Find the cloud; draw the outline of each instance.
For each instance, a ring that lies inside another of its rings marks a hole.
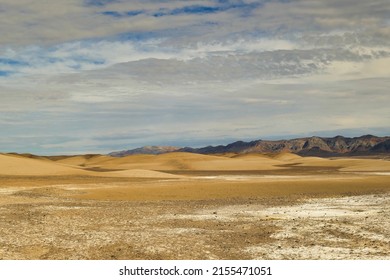
[[[143,11],[139,10],[133,10],[120,13],[122,12],[112,11],[105,11],[101,13],[102,15],[109,16],[117,18],[126,17],[131,17],[139,15],[144,13]]]
[[[109,4],[121,2],[120,0],[84,0],[85,5],[90,6],[99,6],[97,7],[105,6]]]
[[[140,76],[143,80],[148,75],[153,75],[157,81],[167,75],[173,75],[176,66],[178,74],[182,76],[189,72],[199,72],[199,78],[202,73],[206,79],[221,79],[238,77],[241,73],[248,78],[254,77],[263,78],[274,78],[279,76],[296,75],[318,72],[327,69],[349,65],[353,67],[353,63],[378,59],[383,59],[390,56],[390,48],[384,45],[368,46],[356,44],[350,34],[338,35],[334,39],[326,38],[316,40],[306,37],[300,42],[293,39],[287,40],[268,38],[255,38],[201,43],[176,46],[169,44],[169,39],[155,39],[115,41],[88,41],[67,43],[48,48],[42,47],[30,47],[20,48],[16,51],[11,49],[6,49],[0,57],[0,68],[6,75],[53,75],[103,69],[116,65],[122,72],[125,63],[134,62],[138,64],[123,73],[134,76]],[[214,69],[202,70],[208,64],[212,64]],[[189,77],[181,77],[181,80],[190,79],[193,74],[189,73]],[[191,68],[186,66],[185,61],[191,61]],[[351,42],[344,45],[340,42]],[[161,72],[162,66],[166,69]],[[183,66],[186,70],[180,71]]]
[[[0,70],[0,77],[6,77],[11,75],[14,73],[11,71],[6,71]]]
[[[223,41],[251,36],[258,37],[270,36],[274,39],[293,39],[300,40],[299,33],[316,38],[319,35],[337,31],[354,33],[359,41],[380,41],[386,45],[390,38],[389,26],[385,1],[371,1],[369,5],[363,1],[300,1],[190,1],[162,1],[69,1],[61,0],[53,2],[33,1],[23,0],[19,1],[3,0],[2,5],[2,15],[0,19],[0,30],[3,35],[0,39],[0,43],[4,46],[33,45],[49,45],[88,39],[98,41],[107,38],[115,40],[122,37],[143,38],[148,35],[156,39],[169,38],[171,42],[182,42],[210,43],[214,41]],[[163,13],[163,17],[154,17],[155,13]]]
[[[95,1],[61,0],[51,2],[23,0],[17,1],[3,0],[0,6],[0,61],[0,117],[2,146],[9,150],[48,153],[104,152],[150,144],[198,145],[225,143],[230,140],[263,138],[278,135],[305,135],[313,131],[343,131],[351,133],[389,131],[389,82],[390,37],[387,2],[380,0],[368,2],[360,0],[264,1],[237,0],[215,1],[121,1],[99,0]]]

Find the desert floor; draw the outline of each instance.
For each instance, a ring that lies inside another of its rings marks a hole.
[[[267,155],[250,154],[246,155],[227,154],[210,156],[182,153],[172,153],[157,156],[137,155],[119,158],[96,155],[65,157],[39,157],[28,155],[0,154],[0,259],[390,259],[390,160],[381,158],[330,158],[301,157],[291,154]]]

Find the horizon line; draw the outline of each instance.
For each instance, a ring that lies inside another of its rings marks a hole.
[[[371,134],[364,134],[359,136],[345,136],[341,135],[329,136],[322,136],[316,135],[297,137],[286,138],[274,139],[261,138],[252,140],[238,140],[224,144],[208,145],[197,147],[186,146],[166,145],[148,145],[140,146],[133,148],[124,148],[120,150],[117,150],[106,153],[92,152],[86,152],[76,153],[68,152],[70,153],[46,154],[42,154],[27,152],[29,151],[23,152],[4,152],[0,151],[0,154],[4,154],[27,155],[48,157],[53,156],[67,156],[90,155],[108,155],[112,153],[128,151],[150,147],[171,147],[181,149],[189,148],[194,149],[199,149],[209,147],[214,147],[225,146],[239,142],[247,143],[259,141],[268,141],[272,142],[285,141],[295,140],[300,139],[313,138],[317,137],[318,138],[328,139],[340,137],[344,138],[351,139],[366,137],[386,138],[390,138],[390,135],[380,136],[375,135]],[[271,136],[272,138],[276,138],[278,136]]]

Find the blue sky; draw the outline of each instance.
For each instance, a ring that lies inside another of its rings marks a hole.
[[[155,1],[95,0],[20,1],[2,0],[0,4],[0,146],[0,152],[26,152],[42,154],[102,153],[148,145],[200,146],[211,144],[222,144],[237,140],[267,139],[316,135],[325,136],[340,134],[355,136],[368,133],[382,135],[390,135],[390,95],[390,37],[389,4],[384,0],[365,1],[361,0],[300,1],[254,0]]]

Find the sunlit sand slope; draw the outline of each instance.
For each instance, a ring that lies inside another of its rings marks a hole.
[[[123,177],[146,178],[179,178],[182,176],[179,176],[151,170],[145,170],[137,169],[103,172],[83,169],[79,164],[81,161],[83,166],[86,160],[83,156],[76,156],[58,162],[38,159],[26,158],[14,155],[4,155],[0,154],[0,175],[17,176],[48,176],[71,175],[96,176],[97,177]]]
[[[143,178],[161,178],[168,179],[181,178],[184,176],[175,175],[163,172],[154,171],[152,170],[136,169],[132,169],[130,170],[125,170],[106,172],[96,172],[95,171],[94,176],[108,177],[122,177]]]
[[[133,155],[121,158],[112,158],[104,156],[91,158],[92,159],[81,159],[80,156],[59,161],[59,162],[64,163],[90,167],[96,167],[108,169],[120,169],[124,170],[135,169],[160,170],[164,171],[175,170],[268,170],[281,169],[280,165],[285,162],[264,156],[254,155],[248,155],[237,157],[232,157],[194,154],[190,153],[167,153],[169,154],[155,155]]]
[[[18,156],[6,155],[0,155],[0,175],[30,175],[34,176],[61,175],[84,175],[88,173],[84,170],[79,169],[66,166],[62,166],[52,162],[48,162],[44,160],[27,158],[23,158]]]
[[[301,157],[288,160],[288,163],[293,163],[298,166],[305,167],[332,167],[337,168],[341,171],[346,171],[366,172],[381,171],[383,172],[390,171],[390,161],[379,159],[372,159],[350,158],[331,158],[333,159],[314,157]]]
[[[75,155],[77,156],[65,157],[64,159],[56,160],[55,162],[68,165],[72,165],[83,166],[92,165],[95,163],[100,163],[105,161],[106,160],[110,160],[113,158],[108,156],[100,155]]]
[[[390,161],[378,159],[344,158],[335,158],[303,157],[291,153],[269,154],[254,154],[206,155],[187,153],[168,153],[160,155],[132,155],[121,158],[117,158],[106,156],[77,156],[56,161],[59,163],[87,168],[100,168],[110,170],[126,170],[137,169],[162,171],[183,170],[191,170],[195,171],[200,170],[223,170],[227,171],[232,170],[273,170],[284,169],[291,166],[302,167],[315,167],[334,168],[340,171],[351,172],[355,171],[380,172],[385,172],[390,171]]]

